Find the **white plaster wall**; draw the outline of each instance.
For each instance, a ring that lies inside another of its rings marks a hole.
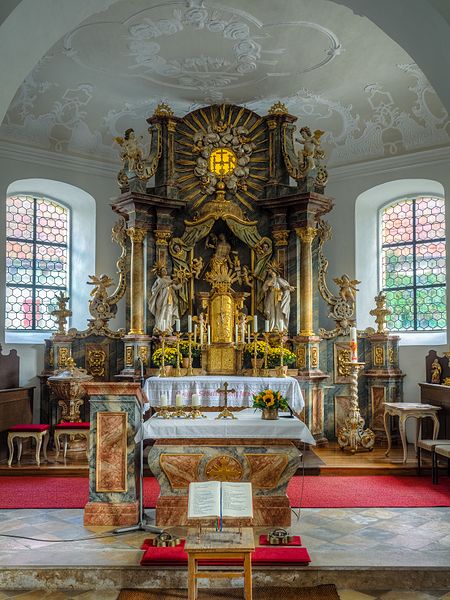
[[[7,353],[12,347],[16,348],[21,359],[20,374],[20,385],[37,385],[35,400],[35,419],[39,409],[39,379],[35,376],[43,370],[44,362],[44,344],[17,344],[13,346],[5,344],[4,325],[5,301],[5,200],[8,187],[13,181],[31,178],[40,178],[56,180],[78,187],[89,193],[95,200],[95,212],[92,216],[96,221],[96,251],[95,272],[111,274],[116,282],[116,262],[121,250],[111,239],[111,229],[118,216],[110,208],[111,201],[119,194],[113,168],[99,169],[99,174],[86,162],[85,170],[82,161],[74,162],[75,168],[70,168],[70,163],[60,160],[56,154],[52,165],[48,152],[43,160],[38,160],[38,156],[31,153],[30,160],[26,161],[26,154],[20,157],[9,148],[1,147],[0,153],[0,342],[3,348],[3,353]],[[119,306],[118,316],[112,323],[113,328],[124,327],[124,299]],[[77,280],[72,284],[77,287]],[[87,293],[86,304],[89,298]]]
[[[326,218],[333,228],[333,239],[325,245],[325,252],[330,261],[327,280],[330,288],[337,292],[332,279],[344,273],[354,276],[356,272],[355,239],[355,204],[359,195],[369,189],[388,182],[403,179],[426,179],[438,182],[443,186],[446,197],[447,239],[450,225],[450,208],[448,198],[450,187],[450,148],[445,148],[438,151],[428,151],[404,157],[383,159],[353,166],[347,166],[331,170],[326,193],[335,200],[335,208]],[[423,345],[401,346],[399,351],[400,365],[406,376],[404,382],[404,401],[415,402],[421,397],[418,383],[425,380],[425,357],[431,347],[440,352],[445,351],[447,346],[431,344],[425,339]],[[362,258],[359,270],[361,280],[366,270],[367,276],[373,276],[377,255],[369,248],[367,254]],[[450,323],[450,295],[447,287],[447,322]],[[449,279],[450,268],[449,250],[447,245],[447,282]],[[369,324],[375,326],[374,320],[362,323],[363,328]],[[363,240],[365,232],[360,232]],[[321,305],[322,314],[325,308]]]

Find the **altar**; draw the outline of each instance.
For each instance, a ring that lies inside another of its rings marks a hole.
[[[156,507],[156,525],[163,527],[187,524],[188,487],[190,482],[211,480],[228,481],[248,481],[252,483],[253,493],[254,526],[268,526],[289,527],[291,523],[291,507],[286,491],[288,484],[300,465],[301,453],[293,442],[300,441],[314,445],[315,441],[309,430],[301,420],[286,413],[277,420],[271,421],[262,420],[260,414],[248,408],[239,412],[237,420],[217,419],[218,413],[212,412],[205,413],[205,417],[198,419],[166,419],[154,417],[145,422],[137,438],[144,437],[156,440],[148,455],[148,465],[160,484],[161,491]]]
[[[286,398],[291,409],[298,414],[304,409],[304,402],[298,381],[292,377],[279,378],[234,376],[202,376],[192,377],[155,377],[147,379],[144,386],[144,391],[152,407],[157,407],[161,405],[161,396],[165,397],[169,406],[174,406],[176,402],[176,395],[181,394],[184,406],[191,404],[192,395],[196,394],[202,407],[214,407],[223,405],[223,398],[218,391],[227,381],[229,388],[234,389],[234,393],[228,392],[227,403],[229,407],[252,407],[254,395],[267,388],[279,391]]]

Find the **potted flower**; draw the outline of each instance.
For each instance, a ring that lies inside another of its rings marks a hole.
[[[281,346],[275,347],[270,347],[268,351],[268,368],[278,368],[281,364]],[[296,360],[296,356],[293,352],[286,348],[283,348],[283,365],[290,366],[294,364]]]
[[[184,368],[189,368],[189,342],[186,340],[181,340],[179,346],[180,351],[182,358],[182,363]],[[195,359],[200,357],[201,353],[199,344],[192,342],[191,345],[191,359]]]
[[[262,341],[254,341],[244,346],[244,359],[247,365],[250,364],[254,367],[260,368],[265,355],[266,342]],[[253,364],[255,357],[255,344],[256,346],[256,364],[257,365]],[[268,350],[270,346],[267,344]]]
[[[166,346],[164,350],[164,363],[165,367],[173,367],[177,365],[177,351],[175,347]],[[162,365],[162,348],[157,348],[152,355],[152,361],[154,366],[159,367]],[[179,355],[179,359],[181,362],[182,357],[180,352]],[[168,374],[166,371],[166,375]],[[168,370],[171,371],[171,369]]]
[[[262,419],[278,419],[278,410],[288,410],[288,404],[286,398],[283,397],[280,392],[269,389],[265,389],[253,396],[253,408],[262,410]]]

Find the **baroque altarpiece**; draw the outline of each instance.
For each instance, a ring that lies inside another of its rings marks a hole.
[[[123,164],[117,178],[121,193],[111,207],[119,217],[112,234],[120,249],[117,276],[91,276],[90,318],[86,331],[62,328],[47,342],[46,363],[42,379],[63,367],[70,355],[97,380],[131,379],[138,365],[151,375],[151,358],[163,339],[169,344],[176,330],[193,332],[201,350],[201,361],[194,373],[231,375],[245,372],[244,344],[264,331],[267,343],[292,351],[296,358],[288,373],[298,378],[305,398],[304,420],[319,443],[334,438],[347,413],[350,377],[346,364],[350,357],[348,338],[351,326],[355,325],[356,282],[345,274],[335,280],[337,292],[330,291],[326,279],[328,263],[323,249],[332,232],[325,215],[333,209],[333,201],[324,194],[328,176],[320,140],[322,132],[297,127],[296,120],[281,103],[274,104],[265,117],[241,106],[226,104],[200,108],[179,119],[167,105],[161,104],[149,119],[149,142],[140,139],[131,128],[116,140]],[[398,340],[381,329],[359,333],[359,356],[367,365],[360,382],[360,410],[375,433],[382,432],[382,401],[399,401],[402,393],[402,375],[398,363]],[[112,330],[109,324],[122,297],[126,303],[126,329]],[[330,330],[319,326],[319,302],[324,302],[334,325]],[[43,401],[41,419],[49,420],[49,404]]]

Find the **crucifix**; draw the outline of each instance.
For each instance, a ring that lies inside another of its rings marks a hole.
[[[236,389],[228,389],[228,382],[225,382],[222,388],[216,390],[219,394],[224,393],[224,408],[215,419],[225,418],[229,418],[236,419],[237,417],[228,409],[227,402],[229,393],[236,393]]]

